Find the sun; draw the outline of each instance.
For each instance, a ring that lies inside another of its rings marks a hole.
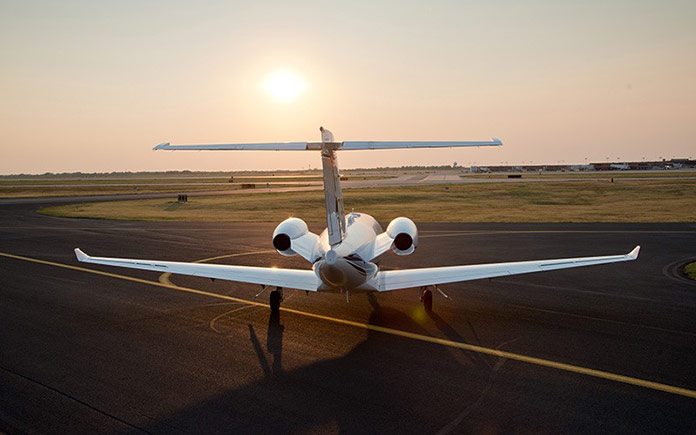
[[[263,83],[263,89],[270,97],[279,102],[288,103],[294,101],[304,93],[307,87],[305,80],[300,76],[291,70],[284,69],[273,71],[267,75]]]

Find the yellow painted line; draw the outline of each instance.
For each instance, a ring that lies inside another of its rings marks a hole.
[[[159,276],[158,281],[163,284],[168,285],[175,285],[170,281],[171,273],[164,273]]]
[[[272,250],[268,250],[263,250],[246,252],[230,254],[221,255],[204,259],[194,261],[194,263],[203,263],[219,259],[237,257],[260,254],[273,253],[278,252],[274,249]]]
[[[220,299],[252,305],[263,306],[267,306],[267,304],[263,303],[214,293],[196,289],[169,284],[123,275],[67,264],[38,259],[34,258],[21,256],[0,252],[0,256],[40,264],[99,275],[123,280],[133,282],[181,291]]]
[[[626,384],[696,399],[696,390],[692,390],[633,377],[545,359],[450,340],[441,338],[423,335],[391,328],[317,314],[289,308],[281,307],[281,311],[305,317],[387,334],[410,339],[512,360],[529,364]],[[241,303],[249,305],[266,307],[267,304],[201,290],[111,273],[72,265],[16,255],[0,252],[0,256],[8,258],[104,276],[203,296]]]

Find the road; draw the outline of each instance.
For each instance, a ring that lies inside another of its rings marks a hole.
[[[211,259],[221,263],[307,268],[301,259],[281,257],[270,249],[271,224],[244,223],[121,222],[51,218],[34,213],[39,203],[1,205],[0,212],[0,430],[10,433],[33,432],[266,433],[291,432],[472,433],[575,433],[696,432],[696,284],[679,277],[676,266],[696,255],[696,224],[422,224],[419,250],[409,257],[388,256],[382,264],[386,269],[624,253],[641,243],[641,257],[633,262],[443,286],[450,299],[435,295],[434,313],[428,315],[420,308],[417,289],[370,297],[355,294],[348,304],[342,295],[287,291],[280,318],[273,318],[265,305],[267,294],[254,301],[257,286],[79,264],[71,252],[78,246],[90,254],[188,261]]]

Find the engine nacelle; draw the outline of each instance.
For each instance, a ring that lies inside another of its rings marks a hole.
[[[292,241],[293,240],[302,236],[309,232],[307,224],[302,219],[292,217],[285,220],[278,225],[274,231],[272,242],[275,249],[281,254],[287,256],[295,256],[297,253],[291,249]]]
[[[386,231],[389,237],[393,239],[393,242],[391,247],[392,251],[398,255],[408,255],[414,252],[418,242],[418,234],[416,225],[412,220],[404,217],[398,217],[390,222]]]

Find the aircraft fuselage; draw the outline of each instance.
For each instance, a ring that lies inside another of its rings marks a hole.
[[[375,262],[363,260],[370,257],[375,239],[383,231],[381,226],[372,216],[362,213],[353,212],[346,215],[346,227],[344,239],[338,244],[333,246],[329,244],[328,230],[324,230],[320,236],[320,245],[321,257],[313,264],[313,270],[322,282],[321,291],[373,290],[367,284],[377,273],[379,269]]]

